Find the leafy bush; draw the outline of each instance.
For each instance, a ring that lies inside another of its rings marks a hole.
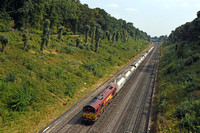
[[[184,118],[182,118],[179,124],[181,126],[184,128],[188,129],[190,131],[194,131],[194,132],[198,130],[198,127],[194,126],[198,123],[197,122],[196,118],[193,112],[192,114],[187,113],[186,113]]]
[[[0,32],[8,32],[9,30],[10,29],[6,26],[0,23]]]
[[[91,63],[93,64],[84,64],[84,67],[87,69],[91,71],[95,71],[97,68],[97,64],[95,63]]]
[[[200,59],[200,54],[198,53],[193,55],[192,54],[193,61],[196,62]]]
[[[83,50],[83,49],[87,49],[86,48],[83,44],[79,44],[79,48]]]
[[[69,32],[65,31],[64,30],[63,35],[73,35],[73,32]]]
[[[98,77],[101,78],[104,76],[103,70],[102,72],[99,68],[98,70],[98,65],[95,63],[91,63],[93,64],[84,64],[84,67],[90,71],[93,71],[93,74]]]
[[[194,101],[186,101],[182,103],[176,108],[174,112],[174,116],[178,118],[179,119],[180,119],[179,125],[189,130],[190,131],[196,132],[199,131],[200,127],[199,129],[200,123],[200,110],[199,112],[200,106],[200,100],[196,100]]]
[[[102,78],[104,75],[104,73],[103,72],[99,70],[95,70],[94,73],[94,75],[98,77],[98,78]]]
[[[190,57],[188,58],[187,58],[186,62],[184,64],[185,66],[189,66],[192,65],[193,61],[194,60]]]
[[[108,60],[111,65],[114,65],[115,64],[112,56],[109,56]]]
[[[51,48],[55,49],[53,48],[58,48],[58,45],[54,43],[51,45]]]
[[[66,53],[71,54],[73,54],[75,51],[71,48],[69,46],[65,46],[65,48],[64,48]]]
[[[79,44],[79,46],[78,47],[83,50],[90,50],[90,46],[87,44]]]
[[[6,77],[5,81],[10,82],[14,82],[16,78],[15,74],[10,72],[9,72]]]
[[[30,105],[34,102],[33,101],[37,99],[36,93],[33,90],[29,84],[30,83],[25,83],[22,87],[18,89],[14,89],[12,95],[9,96],[9,99],[7,99],[7,107],[13,110],[20,111],[26,111],[29,105]]]
[[[28,63],[27,68],[27,69],[32,70],[33,70],[33,64],[32,63]]]
[[[191,104],[187,101],[185,102],[184,102],[175,109],[174,116],[180,119],[186,116],[185,115],[185,114],[190,112],[191,110],[190,111],[191,108]]]
[[[72,47],[76,46],[72,41],[71,43],[70,41],[69,46],[74,46]]]
[[[55,71],[55,75],[58,77],[61,77],[62,75],[62,70],[57,68]]]
[[[44,33],[40,30],[36,29],[33,29],[29,32],[31,33],[40,34]]]
[[[75,85],[67,84],[66,86],[66,90],[64,94],[67,96],[71,97],[72,98],[73,97],[76,90],[73,86]]]
[[[34,67],[32,63],[29,61],[24,60],[23,63],[24,66],[29,70],[33,70]]]

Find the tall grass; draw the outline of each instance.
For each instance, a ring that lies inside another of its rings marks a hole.
[[[37,34],[29,34],[30,39],[27,41],[31,48],[27,51],[23,50],[22,32],[11,32],[7,33],[0,33],[1,34],[6,34],[10,40],[6,50],[6,54],[0,53],[0,128],[0,132],[36,132],[57,116],[68,108],[93,89],[92,86],[98,83],[112,72],[128,62],[132,58],[139,53],[135,48],[142,50],[148,47],[149,43],[131,40],[125,44],[118,42],[111,44],[106,40],[102,40],[98,53],[95,53],[92,49],[93,43],[89,46],[82,41],[79,48],[75,47],[75,45],[69,45],[75,41],[78,36],[72,38],[64,34],[62,41],[58,42],[56,36],[51,36],[49,46],[45,48],[43,53],[40,52],[41,37]],[[56,99],[52,96],[50,92],[68,102],[66,108]],[[80,40],[84,40],[84,36],[80,36]]]

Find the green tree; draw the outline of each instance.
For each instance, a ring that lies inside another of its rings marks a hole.
[[[5,53],[6,51],[6,46],[9,40],[8,39],[6,35],[1,35],[0,38],[1,44],[2,42],[2,52]]]
[[[114,43],[115,38],[116,34],[115,31],[112,36],[112,43]]]
[[[197,12],[197,17],[200,18],[200,11]]]
[[[99,44],[99,40],[101,35],[100,31],[101,33],[101,27],[98,23],[96,26],[95,37],[95,52],[98,52]]]
[[[62,26],[58,28],[58,41],[62,40],[62,36],[64,27]]]
[[[109,31],[106,31],[106,36],[108,41],[110,41],[110,35]]]
[[[116,41],[119,41],[120,35],[119,31],[117,31],[116,37]]]
[[[85,34],[85,43],[87,43],[88,39],[89,32],[90,30],[90,26],[88,25],[86,25],[85,30],[86,34],[85,32],[86,36]]]
[[[91,31],[91,43],[93,44],[94,43],[95,31],[96,31],[94,26],[93,28],[92,26]]]
[[[124,43],[127,42],[127,31],[125,30],[123,30],[123,35],[122,33],[123,37],[123,41]]]
[[[80,43],[80,38],[77,38],[76,41],[76,47],[79,47]]]
[[[48,19],[46,19],[43,26],[43,30],[42,41],[40,50],[43,51],[44,45],[48,46],[50,34],[50,28],[49,30],[50,22]]]

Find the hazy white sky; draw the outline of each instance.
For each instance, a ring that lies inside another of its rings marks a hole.
[[[107,12],[113,16],[118,19],[121,18],[127,21],[128,22],[133,22],[134,26],[145,32],[152,36],[168,35],[170,34],[172,30],[181,25],[191,21],[196,18],[196,14],[200,9],[200,0],[80,0],[82,4],[88,4],[90,8],[94,8],[98,7],[103,9]]]

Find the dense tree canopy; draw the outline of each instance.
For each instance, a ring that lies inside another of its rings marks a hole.
[[[100,25],[103,32],[109,31],[112,35],[117,32],[122,33],[126,30],[128,34],[135,39],[141,39],[148,40],[149,36],[145,32],[141,31],[133,26],[133,23],[128,23],[124,20],[120,19],[118,20],[110,15],[105,10],[98,8],[94,9],[90,9],[87,4],[82,5],[79,0],[1,0],[0,9],[0,30],[4,31],[10,29],[27,30],[34,33],[41,33],[43,29],[43,24],[46,19],[50,20],[50,24],[49,28],[51,29],[51,33],[57,33],[61,25],[64,26],[65,31],[62,31],[67,34],[85,34],[85,26],[87,25],[91,27],[91,31],[89,32],[94,32],[94,28],[96,27],[96,23]]]
[[[175,42],[184,41],[198,41],[200,38],[200,11],[198,11],[197,14],[197,18],[191,22],[185,23],[187,24],[182,25],[175,29],[175,31],[172,31],[172,32],[169,37],[169,39],[168,37],[169,41],[175,43]]]

